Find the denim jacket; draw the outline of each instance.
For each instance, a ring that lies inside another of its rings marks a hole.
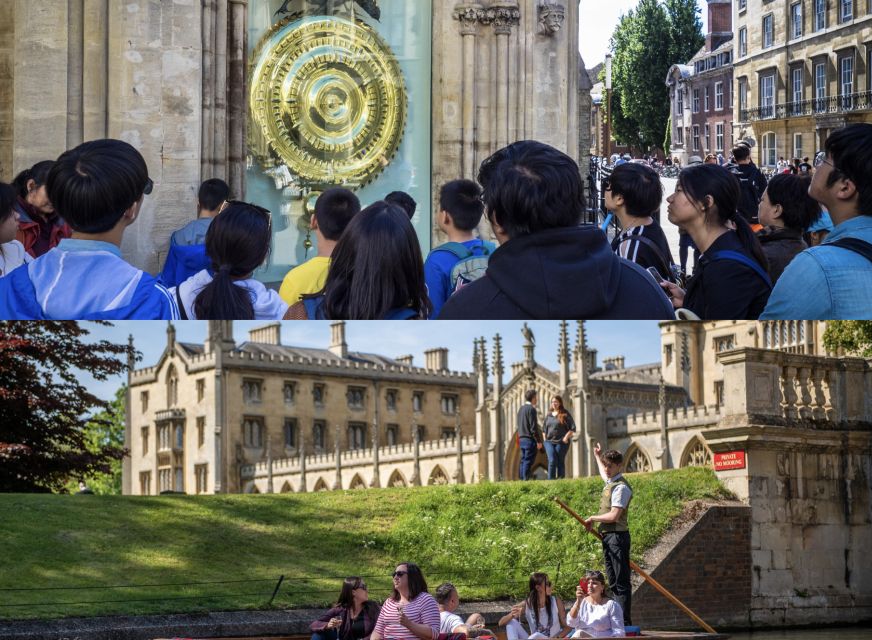
[[[828,245],[842,238],[856,238],[872,243],[872,215],[860,215],[838,225],[827,237],[823,244],[806,250],[798,254],[789,264],[775,287],[760,320],[793,319],[872,319],[872,261],[852,251]]]

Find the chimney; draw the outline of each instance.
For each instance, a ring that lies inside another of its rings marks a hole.
[[[250,341],[254,343],[270,345],[281,345],[281,339],[280,335],[281,331],[281,324],[277,322],[262,327],[253,329],[249,333]]]
[[[432,349],[425,352],[426,369],[433,371],[448,371],[448,349],[444,348],[438,348],[436,349]]]
[[[331,324],[331,343],[329,349],[330,352],[340,358],[344,359],[348,357],[348,346],[346,342],[345,331],[345,321],[339,321]]]
[[[732,0],[707,0],[708,6],[708,33],[706,36],[706,51],[711,52],[733,38],[732,23]]]
[[[412,355],[404,355],[396,358],[395,359],[397,362],[404,366],[410,367],[414,367],[413,361],[414,359]]]

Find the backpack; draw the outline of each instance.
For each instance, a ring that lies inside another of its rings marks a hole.
[[[738,212],[751,224],[758,223],[758,214],[759,204],[762,194],[758,190],[755,184],[755,175],[741,171],[738,167],[734,165],[731,170],[738,180],[740,184],[740,196],[737,208]]]
[[[490,255],[496,248],[494,244],[480,240],[481,244],[471,249],[458,242],[449,242],[437,247],[432,251],[446,251],[458,258],[458,262],[453,267],[450,274],[451,289],[453,293],[483,276],[486,272]]]
[[[729,260],[741,263],[753,270],[767,285],[771,289],[773,285],[767,272],[753,259],[737,251],[729,250],[718,251],[711,255],[709,261]]]
[[[872,262],[872,244],[858,238],[846,237],[830,243],[825,243],[820,246],[834,246],[849,250],[862,256],[871,262]]]
[[[676,284],[682,288],[686,288],[686,277],[680,267],[666,258],[656,243],[649,238],[642,235],[628,237],[625,241],[637,241],[650,248],[660,263],[657,269],[658,272],[664,280]]]

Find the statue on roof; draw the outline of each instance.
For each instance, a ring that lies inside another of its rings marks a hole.
[[[528,345],[535,345],[535,338],[533,333],[526,322],[525,322],[521,330],[523,336],[525,340]]]

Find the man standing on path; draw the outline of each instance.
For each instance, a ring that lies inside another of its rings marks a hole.
[[[599,515],[590,516],[585,520],[586,524],[599,523],[607,576],[616,601],[620,604],[623,611],[625,625],[631,625],[631,604],[630,543],[627,510],[633,494],[631,488],[622,475],[623,457],[621,453],[615,450],[609,450],[603,453],[598,442],[594,451],[600,475],[606,484],[601,495],[600,511]]]
[[[536,407],[537,401],[537,392],[532,389],[525,392],[525,403],[519,411],[517,419],[517,428],[521,455],[519,475],[521,480],[527,480],[531,478],[531,471],[537,452],[543,448],[543,438],[539,427]]]

